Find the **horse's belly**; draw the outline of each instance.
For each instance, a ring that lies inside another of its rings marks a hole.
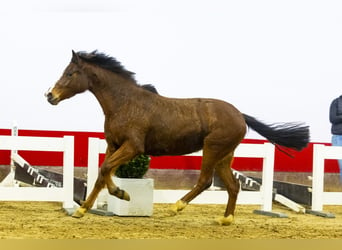
[[[187,135],[189,136],[178,137],[158,138],[160,139],[147,140],[145,146],[145,153],[149,155],[157,156],[168,155],[182,155],[191,153],[202,149],[203,145],[203,138],[198,135]]]

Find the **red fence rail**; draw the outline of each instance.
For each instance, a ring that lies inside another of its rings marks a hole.
[[[75,159],[74,164],[77,167],[87,167],[88,141],[88,137],[95,137],[103,139],[105,135],[101,132],[58,131],[38,130],[23,130],[18,131],[19,136],[61,137],[68,135],[74,136],[75,140],[75,150],[74,155]],[[292,158],[280,151],[276,149],[275,162],[275,171],[282,172],[312,172],[313,147],[313,143],[309,143],[311,144],[301,152],[297,152],[293,151],[289,152],[294,157]],[[155,169],[200,169],[201,161],[201,157],[197,156],[163,156],[161,157],[151,157],[151,163],[150,168]],[[19,151],[20,155],[28,161],[31,165],[38,166],[62,166],[62,154],[57,152],[46,152],[24,151]],[[240,171],[261,171],[262,167],[262,159],[252,158],[235,158],[233,164],[233,168]],[[336,160],[326,160],[325,167],[325,172],[330,173],[338,173],[339,171]],[[0,165],[6,165],[10,164],[10,152],[4,150],[0,152]],[[253,139],[244,139],[242,143],[262,143],[266,142],[265,140]],[[0,129],[0,135],[11,135],[11,129]],[[103,162],[103,154],[100,158],[100,162]],[[325,145],[330,145],[329,143],[325,143]]]

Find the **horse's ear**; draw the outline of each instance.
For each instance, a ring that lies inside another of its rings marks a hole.
[[[79,61],[79,56],[77,54],[73,49],[72,51],[72,60],[71,61],[76,64],[78,64],[80,60]]]

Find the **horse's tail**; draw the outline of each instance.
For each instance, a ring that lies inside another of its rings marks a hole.
[[[290,123],[272,124],[268,125],[261,122],[256,119],[256,118],[243,114],[247,125],[261,135],[271,142],[271,143],[300,151],[308,145],[310,138],[309,126],[307,126],[302,123]]]

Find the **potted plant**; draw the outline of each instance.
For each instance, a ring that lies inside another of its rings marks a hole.
[[[122,165],[117,169],[116,174],[113,178],[114,183],[122,189],[126,191],[130,196],[130,201],[121,200],[116,197],[109,195],[108,200],[108,211],[112,211],[115,215],[124,216],[151,216],[153,212],[153,193],[154,183],[153,179],[149,178],[143,178],[149,167],[150,157],[143,154],[136,157],[126,164]]]
[[[140,179],[141,178],[145,175],[148,170],[150,161],[150,157],[146,155],[143,154],[136,157],[126,164],[120,165],[115,174],[117,177],[122,178],[136,178]]]

